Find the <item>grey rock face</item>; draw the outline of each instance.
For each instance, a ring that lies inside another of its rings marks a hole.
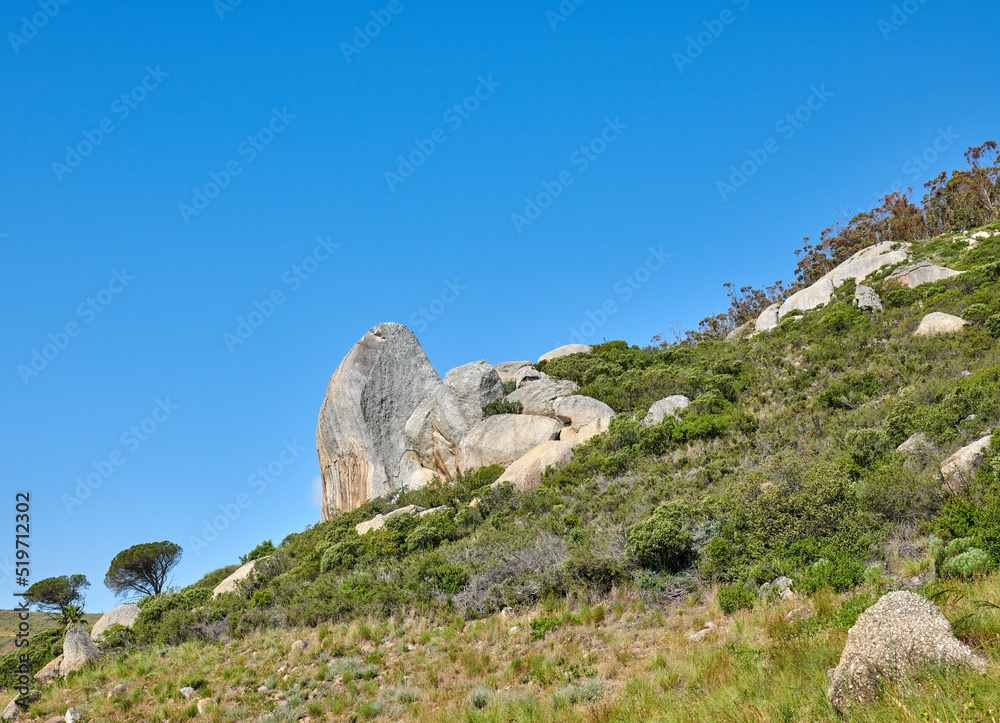
[[[690,405],[690,401],[686,396],[680,395],[672,395],[656,402],[651,406],[649,411],[640,424],[644,426],[649,426],[660,423],[668,414],[677,418],[678,412],[686,408]]]
[[[541,416],[525,414],[504,414],[489,417],[473,427],[463,440],[461,446],[461,465],[463,470],[469,470],[493,464],[498,464],[507,467],[538,445],[557,438],[562,427],[556,420]]]
[[[884,309],[883,304],[881,299],[875,290],[870,287],[863,285],[859,285],[855,292],[854,303],[860,310],[870,312],[880,312]]]
[[[881,685],[886,681],[904,682],[918,667],[930,664],[948,667],[967,667],[981,672],[985,670],[986,662],[954,637],[949,623],[934,603],[914,593],[901,591],[887,594],[861,615],[850,631],[841,659],[832,676],[828,697],[835,708],[842,711],[853,705],[873,702]]]
[[[766,331],[777,327],[780,320],[778,313],[781,304],[777,303],[769,306],[762,312],[755,322],[755,331],[758,332]]]
[[[516,489],[522,491],[540,486],[542,476],[548,467],[556,467],[569,461],[572,457],[573,443],[565,441],[547,441],[533,448],[508,467],[500,478],[495,482],[494,486],[507,482],[512,483]]]
[[[553,410],[557,420],[568,426],[563,429],[560,436],[561,440],[571,441],[575,444],[581,444],[608,429],[611,420],[615,414],[614,410],[608,405],[598,400],[589,397],[578,395],[570,395],[556,400],[553,404]]]
[[[896,448],[897,452],[906,456],[917,457],[933,456],[938,452],[937,448],[927,435],[922,432],[916,432]]]
[[[573,382],[566,380],[557,381],[542,373],[538,379],[521,383],[516,390],[507,396],[508,402],[522,402],[524,414],[545,416],[555,418],[554,402],[561,397],[567,397],[579,390],[579,386]]]
[[[102,657],[102,653],[84,627],[74,626],[68,630],[65,636],[63,646],[63,660],[60,666],[61,675],[66,675],[70,672],[81,670],[89,663],[97,660]]]
[[[921,262],[916,264],[899,267],[888,276],[886,280],[894,280],[908,288],[915,288],[922,285],[953,277],[963,273],[925,262]]]
[[[447,372],[444,378],[444,385],[451,390],[470,425],[482,420],[482,407],[493,401],[503,398],[505,394],[504,387],[499,375],[487,361],[477,361],[458,367]]]
[[[413,333],[402,324],[382,323],[372,328],[346,356],[330,380],[320,413],[317,431],[317,444],[323,484],[322,519],[329,520],[332,512],[353,510],[368,500],[395,491],[407,475],[404,465],[414,463],[406,457],[405,425],[415,410],[441,380]]]
[[[498,374],[503,383],[515,381],[517,373],[522,369],[534,365],[529,361],[514,361],[512,362],[502,362],[494,365],[494,369]]]
[[[990,446],[992,435],[988,435],[960,449],[948,457],[943,463],[941,469],[942,476],[949,485],[954,488],[960,487],[965,480],[976,467],[980,456]]]
[[[404,434],[407,453],[412,459],[404,468],[411,468],[415,465],[431,470],[442,477],[451,477],[458,471],[458,447],[465,434],[482,416],[480,407],[474,417],[468,408],[463,407],[453,390],[444,383],[437,383],[427,397],[419,404],[405,424]],[[404,481],[411,489],[415,487],[411,480]]]
[[[113,624],[118,624],[128,628],[133,627],[139,616],[140,610],[138,605],[133,603],[120,606],[104,614],[94,625],[91,632],[91,636],[94,641],[99,641],[103,636],[104,631]]]

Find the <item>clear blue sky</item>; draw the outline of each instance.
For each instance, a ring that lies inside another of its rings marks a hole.
[[[271,537],[276,542],[320,518],[310,494],[317,474],[314,427],[328,378],[355,341],[377,321],[409,322],[440,372],[468,361],[530,359],[572,340],[624,339],[639,344],[726,308],[723,282],[762,284],[792,277],[793,250],[847,213],[862,210],[897,183],[920,185],[943,169],[962,166],[965,147],[998,137],[1000,78],[991,59],[1000,8],[988,0],[808,3],[715,0],[689,3],[609,2],[557,3],[359,2],[329,3],[187,0],[166,4],[10,0],[0,11],[0,149],[1,436],[5,543],[0,565],[12,558],[14,491],[31,491],[33,579],[82,571],[93,583],[87,608],[100,611],[115,605],[101,581],[113,554],[134,543],[170,539],[186,548],[174,581],[186,585]],[[240,515],[202,549],[191,540],[243,493]],[[76,488],[96,467],[111,474],[83,500]],[[0,607],[10,607],[13,579],[0,570]],[[745,164],[752,175],[737,189],[731,167]]]

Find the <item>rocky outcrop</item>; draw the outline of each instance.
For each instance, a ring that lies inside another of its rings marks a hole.
[[[778,319],[797,311],[804,312],[829,303],[835,290],[848,280],[852,279],[859,283],[872,274],[886,267],[900,263],[908,258],[909,245],[892,242],[883,242],[866,248],[856,253],[809,286],[798,291],[783,302],[777,310]],[[757,331],[762,331],[777,325],[772,316],[764,317],[770,312],[766,311],[758,320]]]
[[[913,288],[960,275],[962,272],[949,269],[926,262],[921,262],[916,264],[903,266],[896,269],[887,277],[886,281],[896,281],[906,288]]]
[[[487,361],[477,361],[452,369],[446,373],[443,383],[454,395],[467,421],[474,424],[482,419],[482,407],[505,396],[503,383],[499,375]]]
[[[759,316],[755,322],[755,331],[758,332],[766,331],[777,327],[779,323],[780,319],[778,312],[781,306],[779,302],[767,307]]]
[[[554,404],[556,400],[570,395],[579,390],[578,385],[572,381],[564,380],[556,380],[545,374],[535,372],[540,375],[536,378],[523,377],[519,382],[519,387],[505,398],[508,402],[521,402],[525,414],[546,416],[555,419]]]
[[[563,426],[554,419],[530,414],[503,414],[489,417],[473,427],[463,440],[460,449],[460,464],[464,471],[495,464],[507,467],[538,445],[557,438]]]
[[[873,288],[863,285],[858,285],[855,292],[854,303],[859,310],[867,312],[882,312],[884,308],[881,298]]]
[[[656,402],[651,406],[648,412],[641,422],[642,426],[649,426],[660,423],[667,415],[677,417],[679,412],[689,406],[690,401],[686,396],[680,395],[672,395]]]
[[[588,345],[578,344],[569,344],[555,349],[544,354],[537,360],[540,362],[550,360],[577,353],[589,353],[593,347]]]
[[[936,455],[938,451],[935,445],[925,433],[921,432],[917,432],[911,436],[897,447],[896,452],[909,457],[917,457],[924,458]]]
[[[934,336],[957,332],[962,330],[969,322],[952,315],[940,312],[932,312],[923,318],[913,336]]]
[[[136,604],[132,603],[117,607],[106,613],[95,623],[91,631],[91,636],[93,640],[99,642],[103,635],[104,631],[112,625],[117,624],[127,628],[130,628],[134,626],[140,614],[140,607]]]
[[[508,467],[500,478],[493,484],[498,485],[507,482],[512,483],[516,489],[521,490],[533,489],[540,485],[542,476],[546,469],[564,464],[572,458],[572,451],[574,443],[567,441],[549,441],[535,447]]]
[[[855,704],[867,704],[874,701],[880,687],[887,682],[903,683],[919,668],[927,665],[970,668],[981,672],[985,670],[985,661],[953,636],[950,624],[934,603],[912,592],[893,592],[884,596],[873,606],[864,612],[850,630],[840,662],[832,674],[828,697],[835,708],[842,711]]]
[[[87,664],[97,660],[102,657],[102,653],[85,628],[78,626],[74,626],[67,631],[63,643],[63,658],[60,668],[60,673],[64,676],[71,672],[83,669]]]
[[[270,558],[270,556],[266,556],[255,560],[251,560],[237,569],[221,582],[213,589],[212,597],[214,598],[224,593],[236,592],[238,583],[246,579],[252,574],[259,563]]]
[[[548,378],[548,376],[537,370],[534,366],[520,368],[515,375],[515,389],[520,388],[526,384],[532,382],[537,381],[543,378]]]
[[[504,362],[494,365],[494,369],[497,373],[503,383],[514,382],[518,372],[525,367],[530,367],[534,364],[529,361],[514,361],[512,362]]]
[[[608,405],[595,399],[579,395],[573,395],[557,399],[553,404],[553,410],[557,420],[566,425],[561,431],[560,440],[581,444],[595,436],[607,430],[611,420],[615,414],[614,410]]]
[[[960,449],[950,456],[942,463],[941,472],[944,479],[953,487],[959,487],[975,468],[979,458],[990,446],[992,435],[988,435]]]
[[[372,498],[388,494],[408,485],[419,470],[416,457],[407,455],[404,427],[416,409],[435,389],[441,381],[413,333],[402,324],[382,323],[372,328],[345,357],[329,382],[319,417],[317,432],[317,445],[323,484],[322,518],[329,521],[332,512],[353,510]]]

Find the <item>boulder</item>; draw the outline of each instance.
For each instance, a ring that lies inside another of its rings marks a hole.
[[[21,721],[24,717],[21,708],[16,704],[20,696],[16,695],[4,708],[0,714],[0,720],[7,721]]]
[[[517,489],[522,491],[539,487],[544,471],[551,466],[558,466],[567,462],[572,458],[573,443],[566,441],[548,441],[534,448],[509,466],[494,485],[510,482]]]
[[[429,478],[419,472],[420,468],[430,470],[432,476],[451,477],[458,471],[458,450],[461,440],[469,430],[482,416],[481,408],[477,409],[474,418],[469,409],[463,406],[450,386],[438,382],[427,397],[419,404],[405,424],[403,432],[408,460],[404,465],[412,470],[409,475],[408,486],[414,490],[424,485]]]
[[[114,698],[119,697],[124,695],[128,692],[129,688],[127,684],[123,683],[115,686],[107,693],[107,698]]]
[[[543,443],[557,438],[562,427],[555,419],[527,414],[503,414],[489,417],[473,427],[463,440],[461,446],[461,466],[463,470],[471,470],[484,466],[496,464],[506,467],[522,457],[533,448]]]
[[[908,288],[912,288],[960,275],[962,272],[949,269],[926,262],[921,262],[916,264],[899,267],[888,276],[886,280],[893,280]]]
[[[569,344],[557,348],[542,355],[537,361],[540,362],[562,357],[577,353],[590,353],[592,346],[581,344]]]
[[[779,302],[767,307],[759,316],[755,322],[755,328],[756,332],[766,331],[777,327],[780,320],[778,312],[781,306]]]
[[[905,456],[916,457],[922,457],[937,455],[937,448],[927,435],[922,432],[917,432],[911,436],[896,448],[896,452]]]
[[[923,318],[913,336],[934,336],[957,332],[962,330],[969,322],[952,315],[940,312],[932,312]]]
[[[561,431],[560,439],[580,444],[607,430],[611,420],[615,414],[614,410],[608,405],[598,400],[577,394],[555,400],[553,410],[557,420],[568,426]],[[567,435],[567,431],[571,431],[572,435]]]
[[[503,383],[499,375],[487,361],[477,361],[449,370],[444,377],[444,384],[454,395],[466,419],[471,426],[482,419],[482,408],[489,403],[503,398],[505,394]]]
[[[38,683],[43,684],[49,683],[61,676],[60,667],[64,655],[60,655],[48,663],[35,674],[34,678]]]
[[[773,596],[786,600],[794,599],[795,595],[792,590],[793,586],[793,580],[785,576],[781,576],[771,582],[762,584],[759,589],[759,593],[761,597],[768,599]]]
[[[343,360],[329,382],[317,425],[317,445],[323,485],[322,519],[327,522],[335,511],[351,511],[373,498],[390,494],[409,484],[419,467],[416,457],[406,455],[405,425],[419,405],[441,381],[413,333],[401,324],[383,323],[375,326],[356,344]]]
[[[795,311],[807,311],[829,303],[835,290],[848,280],[852,279],[859,283],[873,273],[885,267],[901,263],[908,258],[909,245],[892,242],[883,242],[861,250],[833,269],[811,285],[797,292],[783,302],[778,311],[779,319]]]
[[[660,423],[668,415],[677,417],[679,412],[689,406],[690,401],[686,396],[680,395],[672,395],[656,402],[651,406],[647,414],[641,422],[642,426],[649,426]]]
[[[83,720],[83,714],[79,710],[74,707],[70,707],[67,711],[64,719],[66,723],[76,723],[79,721]]]
[[[530,382],[538,381],[543,378],[548,378],[548,376],[540,372],[533,366],[521,368],[515,375],[515,389],[519,388]]]
[[[852,705],[873,703],[881,684],[889,682],[904,683],[917,668],[927,665],[970,668],[980,672],[985,671],[986,662],[953,636],[949,622],[932,601],[911,592],[898,591],[889,593],[862,614],[850,630],[840,662],[832,674],[828,697],[835,708],[843,712]]]
[[[298,640],[293,642],[291,646],[291,652],[297,652],[302,653],[307,649],[309,644],[308,641],[302,640]]]
[[[745,323],[727,333],[726,338],[727,341],[736,340],[740,339],[747,335],[752,333],[754,329],[754,321],[749,321]]]
[[[87,664],[97,660],[102,657],[102,653],[84,627],[74,626],[66,632],[63,645],[63,658],[60,668],[60,673],[64,676],[71,672],[83,669]]]
[[[807,311],[829,303],[835,290],[833,282],[830,278],[824,277],[811,285],[798,291],[783,302],[778,311],[779,319],[794,311]]]
[[[505,398],[510,402],[520,402],[523,406],[523,414],[537,415],[555,418],[554,404],[556,400],[570,395],[579,390],[579,386],[572,381],[564,380],[556,380],[543,373],[539,379],[525,383]]]
[[[391,519],[396,516],[405,515],[413,516],[421,514],[426,511],[425,508],[415,505],[408,505],[384,514],[379,514],[370,520],[356,525],[356,531],[358,535],[362,535],[374,530],[380,529],[384,527],[387,520]]]
[[[188,686],[180,688],[180,692],[185,698],[189,700],[195,696],[196,692],[195,688]]]
[[[960,449],[946,459],[941,465],[941,474],[946,481],[962,483],[965,477],[974,469],[981,454],[990,447],[991,435],[988,435]]]
[[[251,575],[258,564],[264,560],[270,559],[270,555],[255,560],[251,560],[237,569],[215,587],[212,595],[213,599],[223,593],[232,592],[236,592],[237,588],[237,583],[246,579]]]
[[[140,610],[137,604],[132,603],[120,606],[104,614],[94,625],[91,631],[92,639],[98,643],[103,636],[104,631],[112,625],[117,624],[130,628],[134,626],[140,614]]]
[[[533,366],[533,363],[529,361],[514,361],[512,362],[504,362],[494,365],[494,369],[497,373],[503,383],[516,381],[516,374],[523,368],[529,366]]]
[[[882,312],[884,309],[882,301],[880,297],[875,290],[870,287],[863,285],[858,285],[855,292],[854,302],[855,306],[862,311],[871,312]]]

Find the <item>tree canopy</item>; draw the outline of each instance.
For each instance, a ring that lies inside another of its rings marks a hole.
[[[179,562],[183,551],[179,545],[168,541],[138,544],[117,554],[111,563],[105,578],[105,585],[119,597],[134,593],[141,595],[158,595],[162,592],[171,571]]]
[[[60,614],[65,617],[70,607],[82,609],[85,601],[84,591],[91,586],[84,574],[75,574],[70,576],[60,576],[47,578],[34,583],[25,591],[24,598],[29,604],[35,604],[40,611]]]

